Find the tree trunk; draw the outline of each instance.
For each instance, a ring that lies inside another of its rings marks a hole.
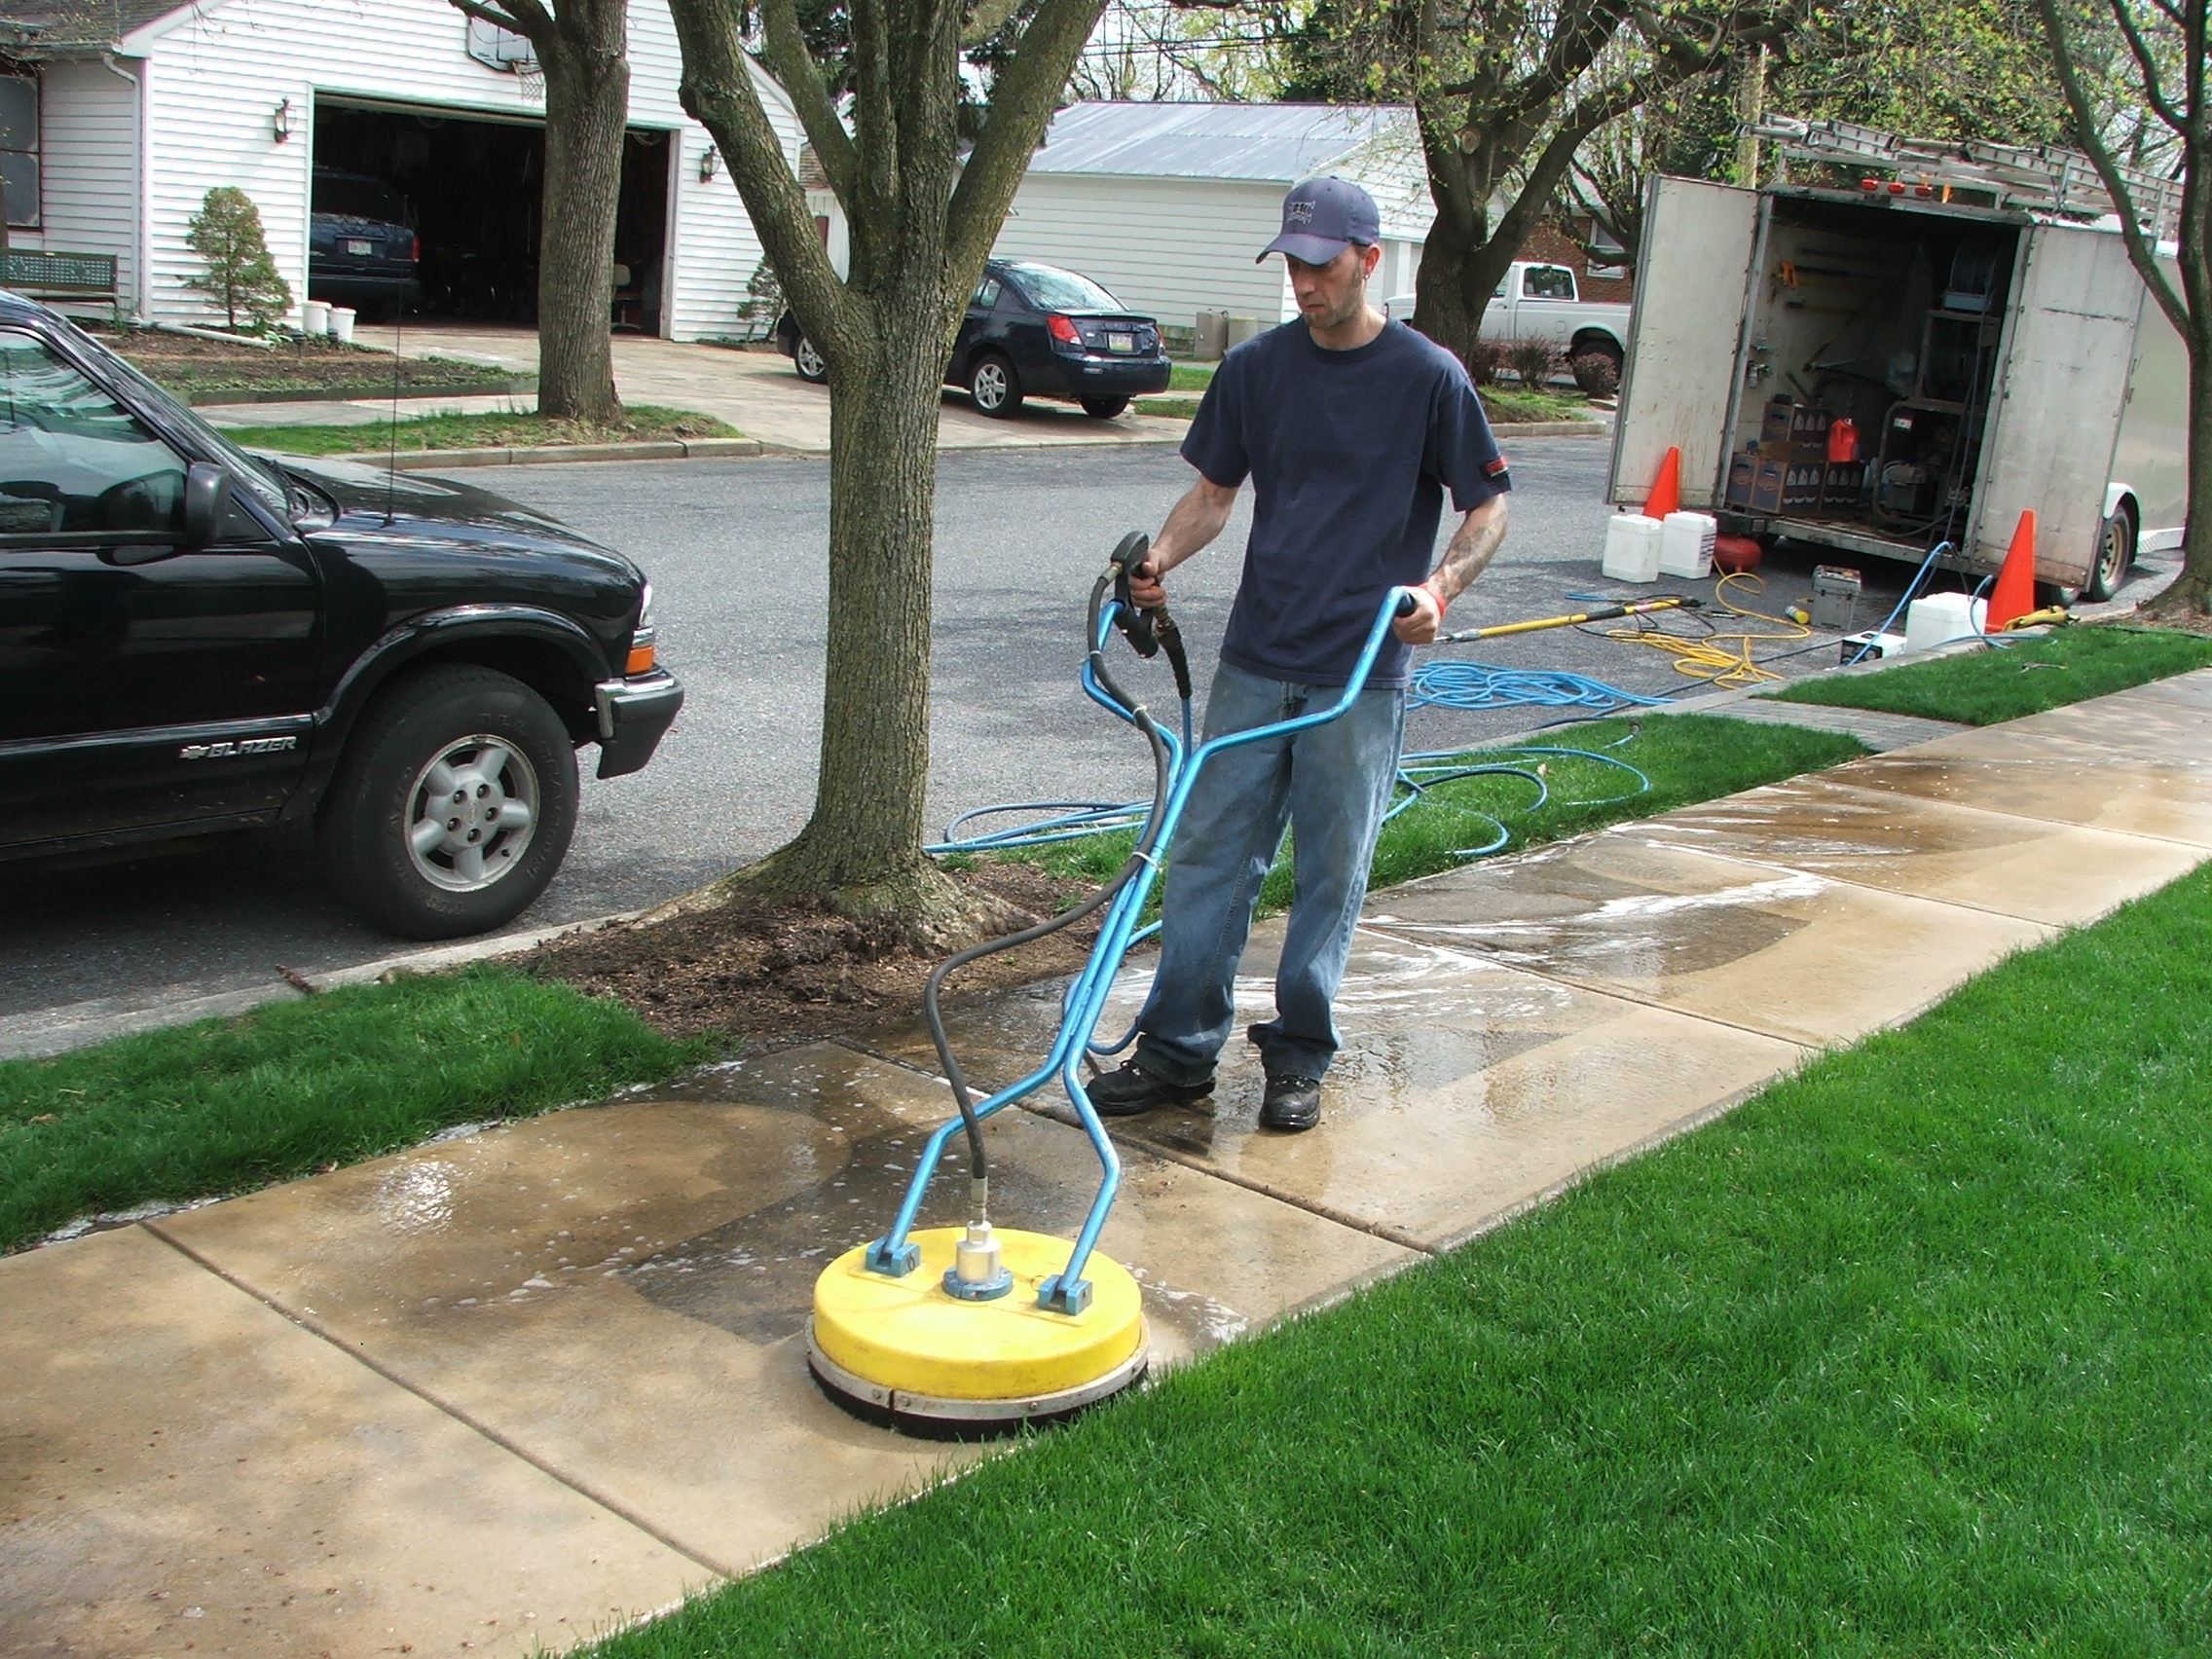
[[[907,277],[865,297],[873,324],[858,361],[849,353],[832,372],[828,634],[823,730],[814,811],[797,836],[768,857],[701,892],[710,903],[741,894],[824,896],[840,914],[883,926],[904,941],[935,948],[957,944],[1020,920],[1000,907],[971,912],[961,892],[922,852],[927,779],[936,462],[942,379],[948,349],[943,298],[933,282]]]
[[[605,424],[621,415],[611,368],[610,330],[613,250],[629,87],[623,5],[616,0],[611,5],[562,7],[564,24],[572,11],[580,27],[536,44],[546,91],[545,164],[538,282],[539,413]]]
[[[2212,612],[2212,316],[2197,309],[2190,316],[2188,447],[2188,509],[2183,547],[2183,568],[2174,582],[2145,608],[2153,618],[2200,623]]]
[[[946,342],[939,325],[938,296],[891,291],[874,297],[878,328],[867,371],[832,377],[828,653],[822,754],[814,813],[785,859],[793,877],[815,889],[842,889],[919,866],[927,772],[936,450]]]

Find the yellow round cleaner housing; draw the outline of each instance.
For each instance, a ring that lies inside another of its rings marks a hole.
[[[1074,1316],[1040,1305],[1040,1290],[1068,1264],[1069,1241],[1024,1231],[984,1229],[1011,1282],[987,1300],[958,1296],[946,1283],[975,1230],[940,1227],[908,1235],[920,1253],[916,1269],[895,1278],[867,1267],[868,1246],[857,1247],[834,1261],[818,1278],[809,1332],[809,1363],[819,1381],[839,1400],[903,1426],[948,1433],[1059,1418],[1127,1386],[1142,1378],[1149,1349],[1138,1286],[1126,1270],[1094,1251],[1088,1259],[1090,1304]]]

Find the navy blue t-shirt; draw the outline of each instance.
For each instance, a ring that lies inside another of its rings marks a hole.
[[[1467,374],[1452,353],[1394,319],[1369,344],[1344,351],[1321,348],[1303,320],[1292,320],[1233,350],[1216,372],[1180,451],[1212,484],[1231,488],[1251,476],[1256,501],[1242,576],[1222,647],[1222,658],[1257,676],[1298,683],[1346,683],[1387,586],[1419,584],[1432,571],[1444,490],[1462,513],[1510,488],[1505,466]],[[1370,678],[1372,685],[1404,684],[1410,648],[1386,636]]]

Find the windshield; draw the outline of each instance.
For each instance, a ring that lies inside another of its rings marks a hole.
[[[1119,301],[1103,287],[1078,274],[1050,266],[1019,264],[1009,268],[1035,304],[1042,310],[1119,311],[1123,309]]]
[[[315,175],[313,187],[312,210],[316,213],[347,216],[396,225],[413,225],[412,213],[401,197],[384,182],[365,177],[324,173]]]
[[[61,323],[74,346],[94,359],[145,400],[155,403],[171,419],[184,425],[229,462],[239,481],[279,518],[289,518],[293,499],[284,480],[266,462],[253,458],[124,359],[62,318]]]

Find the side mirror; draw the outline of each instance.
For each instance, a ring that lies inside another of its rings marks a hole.
[[[188,468],[184,488],[183,533],[186,546],[193,548],[205,547],[215,539],[230,503],[232,479],[226,468],[213,463],[193,461]]]

